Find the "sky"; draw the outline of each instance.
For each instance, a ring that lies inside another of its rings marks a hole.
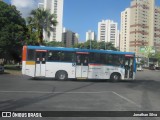
[[[85,41],[86,32],[89,30],[95,31],[96,35],[97,34],[98,26],[98,22],[108,19],[113,20],[113,21],[118,23],[118,30],[120,27],[120,18],[121,12],[125,10],[126,8],[130,6],[130,4],[131,0],[64,0],[63,17],[63,25],[65,28],[70,30],[79,34],[80,40],[81,41]],[[23,16],[24,17],[28,15],[32,9],[35,9],[38,5],[36,4],[40,1],[44,1],[42,0],[4,0],[5,2],[14,4],[17,8],[17,9],[21,11]],[[156,6],[160,6],[160,0],[156,0]]]

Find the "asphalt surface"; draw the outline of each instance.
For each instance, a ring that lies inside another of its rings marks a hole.
[[[160,71],[143,70],[145,71],[137,72],[136,80],[132,81],[125,81],[114,83],[102,80],[74,80],[60,81],[52,79],[44,79],[34,80],[27,76],[21,75],[21,72],[13,72],[2,74],[0,74],[0,111],[160,111]],[[49,120],[76,120],[109,120],[159,120],[160,118],[156,117],[152,118],[141,117],[131,118],[116,117],[108,118],[110,117],[105,118],[101,117],[91,118],[86,117],[80,118],[68,118],[60,117],[58,118],[38,118],[36,119]],[[11,118],[14,119],[19,119],[17,118]]]

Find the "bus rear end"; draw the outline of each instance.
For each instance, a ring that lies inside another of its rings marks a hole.
[[[24,76],[26,72],[25,71],[26,67],[27,53],[27,46],[23,46],[22,55],[22,73]]]
[[[27,46],[23,46],[22,59],[22,73],[23,75],[27,75],[33,77],[35,76],[34,72],[35,74],[35,67],[36,61],[35,63],[35,58],[34,51],[36,50],[32,50],[28,49],[28,47]]]

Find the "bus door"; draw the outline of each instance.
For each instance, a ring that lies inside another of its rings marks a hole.
[[[87,52],[77,52],[76,55],[76,78],[87,78],[88,76],[88,67],[89,53]]]
[[[125,69],[125,78],[129,79],[133,78],[134,68],[134,56],[132,55],[125,55],[124,67]]]
[[[35,72],[35,76],[45,76],[46,72],[46,55],[47,51],[45,50],[36,50],[36,61]]]

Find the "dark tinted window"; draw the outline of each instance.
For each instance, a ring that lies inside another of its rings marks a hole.
[[[35,60],[35,50],[29,49],[27,52],[27,60],[31,61],[34,60]]]
[[[48,60],[50,61],[54,61],[67,62],[73,62],[75,59],[75,54],[72,52],[56,51],[49,51],[48,54]]]
[[[119,66],[122,64],[124,64],[123,60],[124,62],[124,58],[123,55],[107,54],[106,56],[107,58],[107,62],[105,63],[109,64]]]
[[[100,54],[100,62],[103,64],[107,64],[107,56],[106,58],[107,54]]]
[[[119,65],[124,64],[124,56],[122,55],[109,54],[99,53],[90,53],[89,62],[92,63],[107,64],[119,66]]]
[[[90,53],[90,55],[89,62],[93,63],[106,64],[107,62],[106,54],[102,53]]]
[[[92,63],[100,63],[100,54],[98,53],[90,53],[89,62]]]

